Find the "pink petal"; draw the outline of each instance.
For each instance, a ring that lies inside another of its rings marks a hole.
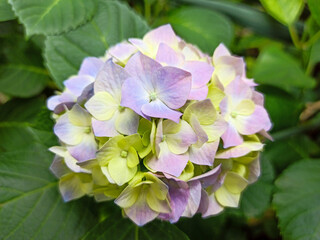
[[[123,43],[119,43],[109,49],[107,53],[118,60],[123,63],[131,56],[136,52],[137,52],[137,48],[135,47],[131,44],[126,42],[121,42]]]
[[[152,157],[146,160],[147,165],[152,169],[156,171],[163,172],[170,174],[177,177],[181,175],[182,172],[187,164],[189,158],[188,154],[184,154],[178,155],[171,153],[166,142],[162,142],[159,144],[160,148],[160,153],[158,159],[156,156],[152,156]]]
[[[183,216],[190,217],[192,217],[197,211],[199,207],[201,198],[201,191],[202,187],[201,186],[200,181],[193,181],[189,183],[189,197],[187,206],[184,211]]]
[[[205,165],[212,166],[213,164],[216,152],[219,145],[219,141],[214,141],[216,142],[205,143],[199,148],[195,146],[191,146],[189,153],[190,161],[193,163],[200,165]]]
[[[221,137],[223,141],[224,147],[225,148],[226,148],[239,145],[243,143],[243,139],[242,138],[235,127],[229,123],[225,132],[224,133]]]
[[[198,88],[191,88],[190,95],[189,93],[188,99],[191,100],[200,100],[198,101],[205,100],[207,98],[208,92],[208,87],[206,84],[205,86]]]
[[[176,47],[178,44],[178,39],[175,34],[170,24],[168,24],[159,27],[151,31],[144,36],[143,41],[151,45],[151,44],[156,48],[158,47],[160,43],[164,43],[171,47]]]
[[[218,59],[223,56],[231,56],[230,52],[229,51],[226,46],[222,43],[220,43],[218,47],[215,50],[213,56],[213,61],[214,63],[218,62]]]
[[[191,73],[192,77],[192,88],[197,88],[202,87],[207,84],[210,80],[214,69],[211,65],[205,62],[197,61],[188,61],[184,63],[183,69]]]
[[[235,126],[239,132],[240,133],[244,135],[249,135],[254,134],[262,130],[268,131],[271,127],[272,126],[267,112],[266,111],[262,106],[256,105],[255,110],[253,114],[249,116],[245,116],[239,115],[235,120]]]

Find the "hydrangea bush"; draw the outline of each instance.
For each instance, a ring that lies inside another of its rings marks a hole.
[[[218,214],[226,207],[237,207],[242,191],[250,184],[257,180],[260,174],[259,155],[263,148],[262,138],[269,137],[267,132],[272,126],[264,105],[264,96],[255,90],[256,85],[253,80],[246,77],[245,64],[243,58],[231,55],[227,48],[222,44],[217,47],[211,57],[177,36],[169,25],[164,25],[149,32],[141,39],[129,39],[110,48],[102,58],[88,57],[84,59],[77,75],[71,77],[64,81],[65,90],[48,99],[48,108],[53,111],[55,121],[54,132],[62,144],[49,149],[56,155],[50,168],[59,179],[59,188],[64,200],[69,201],[86,195],[93,196],[97,202],[113,200],[123,210],[123,214],[140,226],[149,222],[156,218],[174,223],[181,217],[191,217],[198,213],[205,217]]]

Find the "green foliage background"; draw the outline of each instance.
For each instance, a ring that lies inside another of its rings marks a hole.
[[[320,0],[314,0],[219,0],[131,0],[123,1],[101,0],[0,0],[0,239],[156,239],[238,239],[261,239],[320,240],[320,114],[319,88],[320,72]],[[220,215],[206,219],[196,216],[192,219],[181,219],[176,225],[157,221],[138,229],[127,219],[122,218],[120,210],[112,203],[95,203],[90,197],[64,204],[58,191],[57,180],[48,169],[54,156],[46,150],[57,142],[52,130],[53,123],[45,104],[46,99],[62,88],[62,82],[69,76],[76,73],[83,58],[87,56],[102,56],[107,48],[129,37],[142,37],[149,29],[170,22],[176,33],[189,42],[195,44],[210,55],[221,41],[226,44],[234,54],[244,56],[247,66],[248,76],[254,78],[259,85],[257,89],[265,94],[265,104],[273,123],[272,134],[274,142],[267,141],[261,160],[262,174],[259,180],[244,191],[239,209],[227,209]]]

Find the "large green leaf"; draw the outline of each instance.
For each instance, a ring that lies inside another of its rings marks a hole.
[[[19,64],[11,64],[9,65],[5,65],[0,67],[0,92],[13,96],[20,97],[30,97],[35,95],[41,92],[46,85],[48,78],[48,74],[46,70],[35,66]]]
[[[290,93],[296,94],[298,88],[303,89],[310,88],[314,88],[316,81],[312,78],[307,76],[302,69],[300,65],[297,61],[284,51],[277,47],[270,47],[263,50],[260,54],[254,67],[253,72],[253,76],[257,83],[266,84],[278,87]]]
[[[31,123],[31,122],[35,121],[39,111],[41,110],[44,105],[44,100],[40,98],[32,98],[30,99],[14,99],[9,101],[2,105],[0,105],[0,122],[27,122]]]
[[[293,23],[299,16],[302,10],[304,5],[304,1],[302,0],[260,0],[260,1],[264,7],[268,12],[271,15],[280,22],[286,25],[289,25]]]
[[[95,217],[91,212],[87,200],[81,201],[77,201],[67,204],[63,202],[58,190],[57,181],[49,170],[53,155],[46,150],[53,143],[52,138],[53,134],[34,130],[32,128],[20,125],[12,127],[4,126],[0,127],[1,134],[0,147],[0,180],[0,239],[79,239],[95,222]]]
[[[174,0],[176,1],[190,4],[213,10],[226,15],[236,23],[252,30],[260,35],[275,38],[287,39],[286,40],[290,39],[290,35],[287,28],[281,24],[276,21],[271,17],[265,13],[257,9],[246,4],[236,2],[216,0],[196,0],[198,1],[190,0]]]
[[[310,9],[312,17],[316,20],[316,21],[320,26],[320,4],[318,0],[308,0],[309,9]]]
[[[25,25],[26,29],[27,35],[38,34],[56,34],[73,29],[84,23],[93,16],[96,9],[96,0],[48,0],[44,1],[34,0],[9,0],[13,7],[14,12],[19,18],[21,22]]]
[[[175,226],[167,222],[154,221],[146,225],[147,226],[137,228],[130,220],[122,218],[121,214],[115,213],[110,215],[94,227],[81,238],[81,240],[88,240],[102,238],[100,239],[117,240],[125,240],[129,239],[146,240],[161,240],[165,239],[170,240],[177,240],[175,239],[184,240],[190,239],[180,230]]]
[[[308,71],[311,71],[318,62],[320,62],[320,38],[319,40],[315,42],[312,46],[310,51],[309,66],[310,70],[309,68]]]
[[[279,226],[284,239],[293,240],[319,240],[320,234],[320,189],[319,185],[320,181],[320,160],[305,160],[297,163],[286,169],[276,182],[276,192],[274,196],[273,202],[275,206],[277,215],[279,218]]]
[[[62,82],[72,74],[76,74],[83,59],[88,56],[103,56],[107,48],[130,37],[141,37],[148,29],[148,27],[144,20],[137,15],[125,5],[119,2],[113,1],[106,1],[100,0],[99,2],[98,11],[93,19],[76,30],[72,31],[60,36],[52,36],[47,38],[46,45],[45,58],[46,58],[48,66],[54,78],[59,86],[62,87]]]
[[[187,41],[194,44],[198,45],[201,49],[211,55],[216,47],[221,43],[228,45],[230,44],[233,38],[234,33],[232,24],[229,19],[222,15],[216,12],[205,9],[192,7],[185,7],[187,8],[182,8],[175,11],[169,16],[168,20],[172,25],[177,34]]]
[[[12,8],[11,6],[8,2],[7,0],[0,0],[0,21],[7,21],[15,18],[14,11],[13,13]]]

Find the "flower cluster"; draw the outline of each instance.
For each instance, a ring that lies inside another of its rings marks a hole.
[[[61,146],[55,146],[49,149],[56,155],[50,169],[60,180],[59,184],[60,192],[66,202],[86,195],[93,196],[98,201],[112,200],[123,209],[123,213],[138,225],[143,225],[156,218],[173,222],[177,222],[181,216],[190,217],[199,212],[205,217],[217,214],[225,207],[237,207],[241,193],[247,185],[255,181],[259,175],[259,153],[263,147],[260,139],[268,136],[267,131],[272,127],[267,113],[263,106],[263,95],[256,91],[254,80],[246,78],[245,63],[241,57],[232,56],[223,43],[218,46],[211,57],[203,53],[196,47],[187,43],[175,35],[170,25],[164,25],[148,33],[141,39],[132,39],[118,44],[109,49],[104,57],[100,58],[89,57],[84,60],[77,75],[71,77],[64,82],[65,90],[48,100],[48,108],[54,112],[53,116],[56,121],[54,132],[60,140]]]

